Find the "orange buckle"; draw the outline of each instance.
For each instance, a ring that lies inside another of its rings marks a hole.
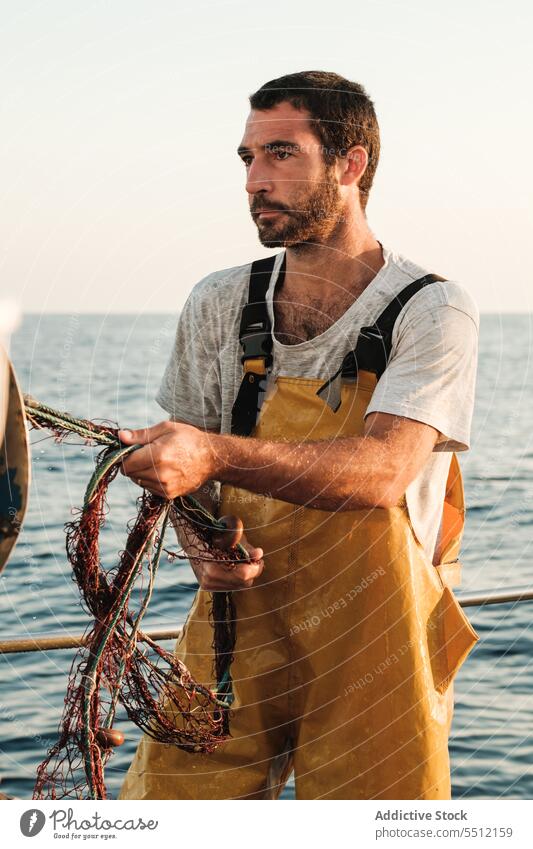
[[[261,357],[262,358],[251,358],[244,361],[243,366],[243,370],[245,374],[251,372],[266,375],[267,371],[265,363],[265,359]]]

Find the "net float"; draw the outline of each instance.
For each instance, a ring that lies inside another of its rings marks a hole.
[[[225,550],[230,549],[239,544],[242,538],[244,529],[242,520],[238,517],[231,515],[220,517],[219,524],[225,527],[213,531],[211,539],[213,545],[220,549]]]
[[[118,730],[110,728],[101,728],[96,731],[95,738],[99,746],[106,749],[121,746],[124,742],[125,738],[123,733]]]

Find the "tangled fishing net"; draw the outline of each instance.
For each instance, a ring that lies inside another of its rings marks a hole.
[[[169,519],[178,527],[188,557],[223,561],[229,566],[248,560],[247,551],[237,543],[228,549],[221,547],[226,525],[212,516],[190,495],[168,501],[145,490],[139,500],[139,510],[116,568],[104,570],[100,561],[99,536],[105,517],[107,491],[124,457],[139,446],[125,446],[119,441],[117,429],[72,417],[25,397],[26,416],[33,427],[50,429],[57,441],[75,433],[89,444],[106,446],[99,455],[78,519],[67,525],[67,554],[83,600],[94,621],[72,663],[58,739],[38,768],[33,799],[87,798],[106,799],[104,768],[115,746],[123,742],[123,735],[112,727],[118,705],[123,707],[129,719],[153,739],[192,752],[211,752],[229,735],[229,714],[232,698],[231,665],[235,642],[235,612],[231,593],[219,592],[212,593],[212,609],[215,691],[196,682],[180,660],[153,641],[140,627],[151,597]],[[134,588],[136,602],[135,611],[130,604]]]

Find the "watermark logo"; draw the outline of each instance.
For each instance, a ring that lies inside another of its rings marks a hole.
[[[40,833],[46,821],[45,813],[37,809],[29,809],[23,813],[20,819],[20,830],[25,837],[33,837]]]

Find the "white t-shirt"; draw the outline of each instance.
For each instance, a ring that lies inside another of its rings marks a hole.
[[[367,413],[379,411],[414,419],[430,425],[441,434],[433,453],[416,479],[407,489],[406,498],[414,532],[432,559],[440,524],[444,494],[452,451],[463,451],[469,447],[475,388],[479,319],[477,307],[468,292],[456,282],[434,282],[416,294],[401,311],[395,326],[389,363],[372,396]],[[231,411],[242,377],[239,329],[242,308],[247,298],[251,264],[211,273],[194,287],[179,317],[175,342],[156,400],[171,416],[197,426],[231,433]],[[354,349],[361,327],[374,323],[393,297],[412,281],[427,274],[428,270],[382,246],[385,263],[368,286],[339,319],[319,336],[295,345],[282,345],[274,335],[272,380],[279,375],[327,380],[335,374],[347,352]],[[284,254],[282,250],[277,256],[267,296],[267,306],[274,331],[273,292]]]

